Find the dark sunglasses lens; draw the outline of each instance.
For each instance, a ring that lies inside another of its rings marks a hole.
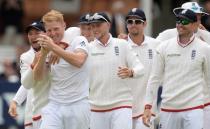
[[[134,24],[139,24],[144,23],[140,20],[127,20],[127,24],[131,24],[136,23]]]
[[[133,24],[133,20],[127,20],[128,25],[129,24]]]
[[[139,24],[144,23],[140,20],[135,20],[135,24]]]
[[[188,25],[190,22],[191,21],[187,20],[184,19],[180,21],[182,25]]]

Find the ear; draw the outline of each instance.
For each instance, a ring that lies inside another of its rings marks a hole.
[[[66,30],[66,24],[67,23],[63,22],[63,26]]]

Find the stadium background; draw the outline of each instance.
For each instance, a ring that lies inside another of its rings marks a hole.
[[[129,10],[134,7],[140,7],[145,11],[147,18],[148,25],[145,33],[153,37],[157,37],[158,33],[166,29],[175,27],[175,18],[172,12],[173,8],[180,6],[183,3],[190,0],[123,0],[0,0],[0,129],[23,129],[24,105],[18,108],[18,116],[16,120],[8,116],[8,106],[14,95],[20,85],[19,78],[20,80],[19,69],[19,58],[21,54],[29,49],[29,45],[27,41],[26,35],[24,32],[24,28],[34,20],[40,20],[43,14],[52,9],[60,10],[64,15],[64,17],[68,27],[72,26],[76,26],[80,16],[85,13],[90,12],[90,13],[103,11],[107,12],[112,19],[114,16],[114,14],[119,13],[124,17]],[[197,1],[205,8],[207,12],[210,11],[209,7],[206,6],[209,0]],[[12,5],[11,6],[15,8],[14,10],[10,10],[6,8],[5,1]],[[207,30],[210,25],[210,21],[208,20],[209,24],[206,23]],[[113,30],[117,29],[113,25]]]

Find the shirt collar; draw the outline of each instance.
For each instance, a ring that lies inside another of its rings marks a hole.
[[[109,38],[106,44],[104,45],[102,42],[95,38],[96,43],[100,44],[101,46],[106,47],[111,43],[111,41],[113,38],[111,34],[109,34]]]
[[[128,34],[128,42],[132,45],[130,46],[135,47],[136,47],[140,45],[135,44],[132,40]],[[148,37],[146,36],[144,36],[144,40],[141,44],[140,46],[143,46],[147,45],[148,44],[147,40],[148,42]]]
[[[190,38],[189,42],[185,44],[181,43],[178,35],[177,40],[178,44],[182,47],[185,47],[192,43],[195,37],[195,34],[193,34]]]

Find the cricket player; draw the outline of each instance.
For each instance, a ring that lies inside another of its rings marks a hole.
[[[133,101],[131,90],[132,85],[128,84],[128,78],[134,78],[139,77],[144,74],[143,66],[138,59],[136,54],[132,52],[130,47],[126,41],[122,39],[113,38],[109,32],[110,26],[110,20],[106,14],[102,12],[103,13],[95,13],[91,18],[91,24],[93,31],[95,39],[94,41],[90,43],[89,62],[89,67],[90,89],[90,96],[89,96],[91,107],[91,116],[90,129],[132,129],[132,99]]]
[[[32,46],[30,50],[22,54],[20,58],[21,66],[20,65],[21,71],[20,69],[21,77],[21,82],[23,86],[27,89],[31,90],[32,96],[32,103],[33,105],[32,110],[33,128],[35,129],[39,129],[41,122],[41,111],[42,107],[48,103],[48,94],[50,83],[50,76],[43,77],[43,80],[38,82],[36,82],[34,81],[33,72],[33,68],[34,66],[37,62],[40,55],[40,46],[37,39],[39,35],[40,34],[44,34],[45,32],[45,30],[43,25],[41,22],[37,21],[38,22],[34,22],[27,27],[26,30],[26,31],[28,35],[29,42],[31,45]]]
[[[94,40],[94,37],[91,25],[90,24],[90,20],[91,14],[87,13],[87,14],[81,16],[79,20],[79,27],[81,31],[81,35],[85,37],[87,37],[85,38],[89,41],[87,42],[90,42]]]
[[[131,86],[132,84],[133,104],[132,110],[133,116],[133,129],[150,129],[142,123],[142,118],[144,110],[144,103],[146,92],[147,83],[148,81],[152,66],[152,62],[154,57],[155,51],[155,49],[160,43],[156,40],[144,34],[144,29],[147,25],[146,18],[145,14],[143,10],[136,8],[132,8],[128,13],[126,17],[126,21],[128,32],[128,39],[127,39],[132,48],[132,50],[136,53],[137,53],[139,60],[143,63],[145,70],[145,72],[143,76],[139,78],[131,79],[130,84]],[[157,102],[155,100],[152,105],[152,114],[154,118],[155,114],[157,106]],[[158,94],[154,95],[157,96],[157,95]]]
[[[146,102],[144,114],[143,119],[144,123],[148,126],[148,122],[151,116],[152,102],[155,96],[155,87],[156,87],[163,83],[162,99],[160,117],[159,129],[203,129],[204,115],[203,109],[204,107],[204,95],[203,90],[206,85],[210,86],[210,77],[209,73],[210,57],[210,49],[209,45],[200,39],[196,37],[194,33],[197,28],[197,19],[196,15],[192,10],[186,9],[182,9],[177,15],[176,26],[178,33],[176,37],[167,40],[159,45],[157,49],[152,68],[152,71],[148,83],[146,95]]]
[[[22,105],[25,100],[26,100],[25,109],[24,121],[24,125],[25,129],[33,129],[32,116],[32,107],[33,109],[32,102],[32,91],[30,90],[25,89],[25,88],[21,85],[13,99],[10,104],[8,113],[9,113],[11,117],[16,118],[18,115],[17,110],[17,106],[18,106]]]
[[[206,30],[205,29],[201,23],[201,17],[204,15],[210,15],[204,12],[203,13],[203,8],[200,6],[199,6],[197,2],[185,2],[181,7],[177,8],[174,9],[174,13],[176,14],[181,10],[184,8],[185,9],[189,9],[196,13],[197,19],[197,27],[195,32],[195,36],[206,42],[208,44],[210,44],[210,32],[209,32]],[[205,98],[204,107],[205,105],[204,112],[204,129],[210,129],[210,96],[209,91],[210,93],[210,89],[206,86],[204,90]],[[161,40],[159,41],[164,41],[174,37],[176,37],[177,33],[178,33],[175,27],[174,29],[170,29],[166,30],[159,34],[159,36],[155,39]]]
[[[87,69],[86,60],[88,56],[88,50],[87,46],[88,42],[86,38],[82,36],[72,37],[73,40],[69,43],[68,42],[64,49],[58,46],[61,43],[65,43],[63,42],[66,25],[63,18],[63,14],[55,10],[52,10],[44,15],[42,19],[48,36],[40,35],[39,41],[41,46],[42,46],[41,53],[39,60],[34,69],[34,78],[38,81],[42,80],[42,78],[47,74],[44,70],[46,67],[45,61],[47,57],[49,50],[61,57],[58,63],[50,66],[51,70],[50,72],[51,76],[51,82],[49,96],[49,103],[42,109],[43,115],[43,119],[41,129],[89,129],[89,123],[90,107],[88,101],[88,96],[89,90]],[[68,36],[71,37],[71,35]]]

